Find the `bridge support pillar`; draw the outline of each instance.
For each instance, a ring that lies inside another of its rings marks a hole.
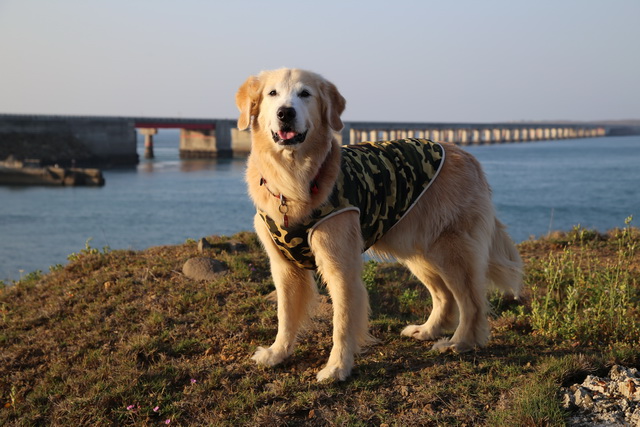
[[[157,134],[157,128],[139,128],[140,133],[145,136],[145,142],[144,144],[145,148],[145,152],[144,157],[147,159],[154,159],[153,140],[153,135]]]
[[[215,130],[211,129],[192,129],[182,128],[180,134],[180,158],[183,159],[206,158],[216,158],[218,153],[215,135]]]

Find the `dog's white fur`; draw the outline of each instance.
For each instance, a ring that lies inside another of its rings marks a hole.
[[[452,144],[444,144],[446,158],[438,177],[412,210],[372,248],[376,253],[398,259],[428,288],[433,300],[433,309],[425,324],[407,326],[401,334],[421,340],[437,340],[446,331],[455,329],[453,336],[436,342],[433,349],[467,351],[487,344],[489,337],[487,286],[492,284],[504,291],[518,295],[521,287],[522,263],[516,248],[495,214],[490,189],[479,163],[468,153]],[[270,193],[286,195],[289,224],[298,223],[327,200],[332,190],[340,164],[340,147],[332,133],[344,127],[340,118],[346,103],[334,85],[315,73],[294,69],[279,69],[250,77],[239,89],[236,100],[240,113],[238,128],[252,127],[252,147],[246,174],[249,193],[254,203],[276,221],[283,221],[279,200]],[[327,285],[333,305],[333,346],[326,367],[317,374],[318,381],[330,379],[343,380],[351,374],[355,355],[364,346],[375,341],[368,333],[369,298],[361,279],[363,242],[357,212],[347,211],[322,222],[311,236],[310,245],[320,273]],[[272,366],[281,362],[292,353],[299,331],[311,314],[317,294],[313,273],[295,266],[280,253],[262,220],[256,215],[253,225],[269,256],[278,302],[278,331],[274,343],[268,348],[259,347],[253,357],[257,363]],[[286,124],[277,118],[281,107],[295,109],[295,119]],[[309,192],[311,182],[322,168],[318,181],[319,194]],[[300,143],[290,137],[306,134],[306,138]],[[269,188],[260,185],[263,178]]]

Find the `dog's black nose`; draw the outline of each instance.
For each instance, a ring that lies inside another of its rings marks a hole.
[[[296,118],[296,111],[294,108],[290,107],[280,107],[277,111],[277,118],[283,122],[289,122]]]

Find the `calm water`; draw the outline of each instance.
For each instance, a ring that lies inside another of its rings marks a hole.
[[[182,243],[188,238],[196,239],[214,234],[231,234],[252,228],[253,207],[247,196],[243,180],[245,160],[203,161],[179,161],[178,156],[178,138],[176,133],[165,131],[159,133],[156,143],[156,160],[142,162],[137,168],[105,171],[106,186],[99,188],[0,187],[0,280],[14,280],[33,270],[47,271],[50,265],[66,263],[67,255],[83,249],[88,238],[93,248],[142,249],[150,246]],[[604,230],[623,225],[627,216],[634,215],[638,226],[640,215],[640,136],[556,141],[473,147],[468,148],[482,163],[493,189],[494,199],[500,217],[508,226],[514,240],[520,241],[558,229],[567,230],[576,224]]]

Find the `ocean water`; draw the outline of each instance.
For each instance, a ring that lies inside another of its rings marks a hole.
[[[254,209],[246,193],[244,179],[245,159],[180,161],[178,155],[178,134],[174,131],[161,131],[156,139],[155,160],[142,160],[137,167],[104,171],[106,185],[100,188],[82,187],[60,188],[38,187],[0,187],[0,279],[9,282],[35,270],[48,271],[49,266],[66,263],[69,254],[82,250],[87,243],[93,248],[142,249],[152,246],[174,244],[215,234],[227,235],[251,229]],[[625,218],[634,214],[636,226],[640,220],[640,136],[627,136],[467,147],[483,166],[493,190],[493,197],[500,219],[507,225],[514,240],[518,242],[556,230],[569,230],[576,224],[603,231],[624,225]]]

